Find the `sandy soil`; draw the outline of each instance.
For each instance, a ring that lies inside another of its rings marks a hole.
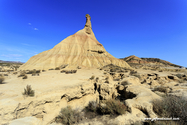
[[[80,69],[74,74],[70,74],[60,73],[60,70],[54,70],[43,72],[40,73],[40,76],[32,76],[31,74],[27,74],[28,78],[26,79],[22,79],[22,77],[17,77],[18,75],[9,74],[9,76],[7,76],[3,84],[0,85],[0,100],[8,98],[11,99],[18,100],[23,99],[23,97],[22,92],[23,92],[26,85],[31,85],[32,89],[35,90],[35,95],[38,96],[42,95],[46,93],[49,93],[53,91],[57,92],[70,87],[74,87],[79,85],[89,83],[84,81],[87,81],[93,74],[96,78],[98,76],[102,76],[103,75],[103,71],[101,71],[98,69]]]

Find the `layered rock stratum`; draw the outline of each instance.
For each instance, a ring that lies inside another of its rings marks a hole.
[[[58,44],[53,48],[49,50],[43,52],[30,58],[27,62],[20,67],[21,70],[42,69],[47,69],[54,68],[58,67],[62,65],[68,65],[68,67],[78,67],[76,66],[85,67],[94,67],[96,68],[101,67],[108,64],[112,64],[123,67],[130,67],[125,61],[118,59],[114,57],[106,51],[102,44],[98,42],[92,30],[91,22],[91,18],[89,14],[86,14],[86,22],[85,27],[74,34],[66,38]]]

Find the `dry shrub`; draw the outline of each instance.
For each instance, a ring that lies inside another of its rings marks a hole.
[[[95,81],[96,80],[97,83],[99,81],[99,77],[96,77]]]
[[[178,82],[180,83],[184,83],[186,81],[183,79],[179,79]]]
[[[56,67],[55,70],[60,70],[60,68],[58,67]]]
[[[130,85],[132,84],[127,81],[123,81],[122,80],[121,85],[126,86],[126,85]]]
[[[138,71],[132,70],[131,70],[129,74],[130,75],[135,75],[137,72]]]
[[[171,118],[180,118],[179,122],[180,122],[181,125],[183,124],[187,124],[187,99],[183,96],[178,97],[176,96],[170,95],[165,97],[161,100],[153,100],[152,105],[153,103],[153,111],[158,115],[161,117],[169,118],[173,117]]]
[[[106,79],[105,83],[109,83],[108,79],[107,81]]]
[[[94,76],[95,75],[91,76],[90,80],[92,80],[96,77]]]
[[[105,106],[101,105],[99,105],[98,109],[97,109],[99,113],[104,114],[116,115],[120,115],[125,114],[126,110],[127,112],[127,107],[121,102],[118,100],[112,99],[108,99],[110,100],[107,100],[104,102]]]
[[[76,70],[72,70],[72,73],[76,73],[78,71]]]
[[[94,101],[90,101],[87,107],[86,108],[87,111],[96,112],[97,110],[98,104]]]
[[[25,76],[22,77],[22,79],[27,79],[28,78],[26,74]]]
[[[154,91],[157,91],[165,93],[169,92],[167,90],[168,88],[161,85],[161,86],[154,88]]]
[[[85,112],[89,115],[101,115],[110,114],[112,116],[120,115],[125,114],[126,110],[127,112],[127,107],[121,102],[119,101],[121,100],[110,99],[108,100],[106,100],[99,104],[94,101],[90,101],[87,107],[85,107],[85,108],[87,112]],[[91,112],[95,114],[89,114],[88,112]]]
[[[62,108],[59,115],[55,118],[55,121],[58,123],[62,123],[66,125],[71,125],[77,123],[81,120],[83,119],[83,117],[81,113],[77,110],[73,110],[70,106],[65,107],[67,108]]]
[[[25,89],[24,87],[24,92],[21,94],[28,96],[34,96],[35,94],[34,90],[32,90],[31,85],[27,85]]]
[[[66,72],[66,70],[62,70],[59,72],[64,73]]]
[[[179,77],[177,78],[182,78],[183,76],[183,74],[175,74],[175,76]]]
[[[116,78],[114,79],[112,80],[114,81],[120,81],[120,78]]]
[[[4,77],[2,76],[0,76],[0,84],[2,84],[4,80]]]
[[[18,77],[22,77],[26,75],[26,72],[25,71],[21,71],[20,74],[19,76],[18,74]]]

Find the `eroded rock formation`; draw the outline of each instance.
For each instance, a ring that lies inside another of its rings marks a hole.
[[[118,59],[114,57],[106,51],[102,44],[98,42],[92,30],[91,23],[91,18],[87,13],[86,16],[86,23],[84,29],[80,30],[74,34],[68,37],[62,41],[53,48],[49,50],[43,52],[30,58],[27,62],[20,67],[21,70],[34,69],[47,69],[54,68],[58,67],[62,65],[68,65],[68,67],[78,67],[76,66],[85,67],[97,67],[95,68],[101,67],[108,64],[114,64],[123,67],[130,67],[125,61]]]

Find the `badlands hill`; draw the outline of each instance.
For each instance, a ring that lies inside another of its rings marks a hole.
[[[68,67],[93,67],[98,68],[108,64],[114,64],[123,67],[130,67],[125,61],[118,59],[114,57],[106,51],[102,44],[98,42],[92,30],[91,21],[91,17],[87,13],[86,18],[86,23],[84,29],[80,30],[74,34],[68,37],[62,41],[53,48],[49,50],[43,52],[30,58],[27,62],[20,67],[21,70],[27,70],[38,69],[43,70],[59,67],[64,65],[68,65]]]
[[[132,66],[133,65],[146,65],[159,66],[157,65],[162,66],[168,66],[177,67],[181,67],[181,66],[174,64],[171,63],[167,61],[159,59],[160,58],[140,58],[134,55],[130,56],[129,56],[125,58],[122,58],[122,60],[126,61],[128,64]]]

